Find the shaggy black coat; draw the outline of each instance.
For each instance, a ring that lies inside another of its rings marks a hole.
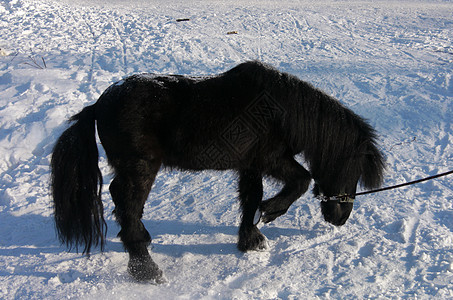
[[[116,175],[109,188],[116,207],[114,212],[121,229],[119,236],[130,255],[129,272],[138,280],[163,281],[163,274],[152,260],[146,247],[151,239],[141,220],[144,204],[161,165],[186,170],[236,170],[239,177],[239,195],[242,211],[242,220],[239,231],[238,247],[241,251],[266,249],[266,240],[254,223],[255,212],[260,210],[262,222],[269,222],[285,213],[293,202],[307,191],[311,179],[315,181],[314,194],[328,197],[345,194],[354,195],[359,181],[366,189],[381,185],[383,174],[383,156],[377,147],[375,132],[364,120],[336,100],[296,77],[255,61],[243,63],[220,75],[208,77],[144,74],[131,76],[110,86],[95,104],[86,108],[70,120],[76,122],[62,134],[55,147],[51,164],[56,227],[61,241],[69,245],[84,246],[84,251],[89,254],[92,244],[104,244],[105,227],[100,189],[102,177],[97,165],[98,153],[95,138],[95,120],[100,139]],[[344,225],[351,212],[353,204],[331,201],[320,203],[325,220],[336,225]],[[284,183],[283,189],[273,198],[263,201],[262,176],[269,176]],[[309,172],[293,158],[298,154],[302,154],[309,167]]]

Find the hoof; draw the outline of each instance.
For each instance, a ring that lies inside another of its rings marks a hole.
[[[262,202],[262,203],[260,207],[260,210],[262,214],[261,217],[261,221],[262,219],[263,223],[268,223],[273,221],[278,217],[286,213],[287,209],[286,207],[280,207],[278,202],[273,199],[272,199]]]
[[[163,274],[162,270],[160,270],[157,264],[149,257],[137,257],[129,259],[128,268],[128,272],[136,281],[141,282],[148,282],[158,284],[162,284],[167,282],[167,281]]]
[[[250,228],[245,230],[240,230],[239,234],[238,249],[243,252],[252,251],[265,251],[269,249],[266,237],[262,234],[256,226]]]

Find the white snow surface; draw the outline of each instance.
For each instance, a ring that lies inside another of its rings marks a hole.
[[[358,197],[351,217],[345,225],[338,228],[326,223],[321,216],[318,201],[308,192],[295,203],[286,214],[268,225],[258,225],[269,241],[269,251],[242,254],[236,249],[237,231],[240,216],[234,172],[205,172],[194,173],[161,169],[145,207],[143,221],[153,238],[151,253],[169,280],[163,285],[139,284],[130,279],[126,269],[128,256],[116,235],[119,229],[111,212],[114,208],[108,189],[110,170],[101,147],[100,166],[105,178],[103,198],[108,229],[106,251],[95,249],[89,259],[60,244],[55,234],[51,199],[49,193],[49,163],[53,144],[68,124],[66,120],[85,106],[93,103],[108,86],[128,75],[144,72],[204,76],[223,72],[246,60],[258,59],[297,76],[322,89],[368,120],[378,131],[380,145],[386,157],[385,185],[402,183],[453,169],[453,3],[449,1],[313,1],[203,0],[172,1],[154,0],[102,0],[93,5],[92,0],[0,0],[0,299],[361,299],[366,298],[453,299],[453,175],[406,188]],[[282,186],[265,179],[265,198],[272,197]],[[180,17],[191,21],[176,22]]]

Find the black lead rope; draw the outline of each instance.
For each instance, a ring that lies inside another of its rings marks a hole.
[[[347,198],[348,199],[354,198],[354,197],[368,194],[375,193],[388,190],[396,189],[402,187],[411,185],[426,181],[453,174],[453,170],[446,172],[428,177],[417,180],[396,185],[382,188],[363,192],[360,192],[353,195],[344,195],[334,196],[335,199],[332,200],[340,200],[342,203],[341,199]]]

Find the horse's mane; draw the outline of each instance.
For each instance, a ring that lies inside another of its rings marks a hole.
[[[366,188],[372,188],[380,186],[382,182],[384,165],[383,156],[377,146],[377,137],[375,131],[365,120],[343,105],[337,100],[309,84],[290,74],[281,72],[268,65],[256,61],[252,61],[241,64],[227,72],[226,76],[240,76],[253,81],[258,87],[266,90],[288,111],[286,121],[290,128],[286,134],[295,153],[303,153],[306,160],[310,167],[314,180],[320,181],[338,178],[337,182],[329,182],[334,190],[336,185],[344,185],[345,180],[356,180],[360,178],[361,185]]]

